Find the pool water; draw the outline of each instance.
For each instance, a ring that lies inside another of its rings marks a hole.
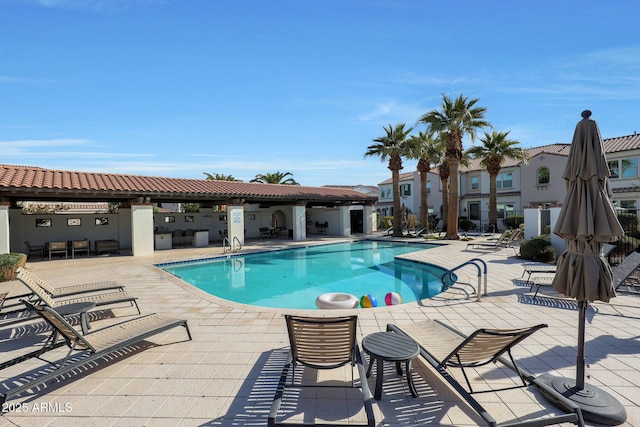
[[[357,241],[226,257],[185,263],[167,263],[158,266],[187,282],[213,295],[228,300],[251,305],[276,308],[316,309],[315,300],[321,294],[331,292],[342,292],[352,294],[359,299],[364,295],[372,295],[380,306],[385,305],[385,296],[389,291],[400,294],[403,303],[411,302],[434,296],[442,291],[441,277],[445,270],[436,266],[393,259],[399,255],[430,248],[434,245],[367,241]]]

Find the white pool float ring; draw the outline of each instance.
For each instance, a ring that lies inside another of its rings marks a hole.
[[[321,309],[350,309],[357,308],[359,304],[359,299],[355,296],[347,293],[335,292],[322,294],[317,297],[315,302],[317,307]]]

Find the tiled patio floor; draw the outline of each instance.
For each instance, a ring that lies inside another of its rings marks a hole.
[[[220,255],[221,247],[162,250],[149,257],[116,256],[86,257],[73,260],[35,261],[26,265],[32,272],[57,285],[116,279],[126,285],[126,289],[138,297],[143,313],[157,312],[188,320],[194,340],[187,341],[184,329],[178,328],[154,337],[71,378],[6,402],[0,426],[221,426],[264,425],[288,346],[282,311],[234,304],[215,298],[154,267],[156,263]],[[388,322],[402,326],[429,318],[442,320],[467,333],[479,327],[506,327],[547,323],[549,327],[538,332],[513,351],[522,366],[536,375],[547,372],[575,378],[578,312],[574,301],[555,298],[551,288],[543,288],[535,301],[522,279],[522,264],[511,249],[466,251],[466,242],[446,242],[436,248],[408,255],[450,268],[477,256],[488,264],[488,295],[477,301],[454,291],[418,303],[358,310],[360,337],[385,329]],[[640,296],[621,294],[609,304],[595,303],[589,308],[586,328],[587,382],[599,386],[613,395],[627,408],[627,426],[640,426]],[[397,376],[391,366],[386,372],[382,399],[373,406],[379,426],[476,426],[481,421],[433,370],[421,361],[414,364],[413,375],[420,397],[411,398],[405,380]],[[558,411],[530,387],[495,393],[478,393],[474,396],[501,422]],[[314,416],[340,424],[346,419],[357,419],[362,413],[358,397],[319,392],[301,395],[296,406],[290,406],[293,418],[307,420]],[[1,362],[24,352],[24,346],[39,344],[48,335],[36,322],[0,327]],[[513,375],[492,365],[471,373],[477,388],[514,384]],[[124,306],[91,314],[94,329],[134,316],[136,311]],[[3,370],[0,387],[45,364],[35,358]],[[294,245],[283,241],[249,241],[243,252],[258,248]],[[460,276],[474,284],[477,280],[474,268],[460,270]],[[67,351],[60,348],[44,355],[49,361],[63,357]]]

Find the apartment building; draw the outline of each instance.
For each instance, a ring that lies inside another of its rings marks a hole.
[[[567,191],[563,175],[570,149],[570,144],[551,144],[527,149],[529,158],[526,163],[513,160],[504,163],[497,178],[498,227],[502,226],[500,220],[510,216],[521,215],[525,207],[542,207],[557,206],[563,203]],[[635,133],[631,135],[606,139],[603,142],[610,170],[610,182],[613,193],[612,201],[620,208],[636,211],[640,201],[640,178],[638,164],[640,153],[640,135]],[[464,217],[476,223],[478,227],[488,224],[489,188],[489,175],[481,166],[479,160],[473,160],[469,165],[460,167],[459,194],[459,216]],[[400,174],[401,203],[408,213],[412,213],[420,218],[420,186],[419,173],[414,171]],[[436,168],[429,175],[427,181],[429,213],[434,213],[442,219],[442,187]],[[392,215],[393,209],[392,180],[388,179],[379,184],[379,196],[377,210],[380,215]]]

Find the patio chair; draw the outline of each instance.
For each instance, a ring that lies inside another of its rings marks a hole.
[[[49,260],[53,259],[52,258],[52,255],[58,253],[64,253],[66,260],[68,257],[68,253],[67,242],[65,241],[60,241],[58,242],[49,242],[48,245],[48,250]]]
[[[21,269],[21,278],[23,282],[26,281],[37,284],[49,294],[53,297],[62,297],[108,290],[111,291],[124,291],[124,285],[123,285],[116,281],[108,281],[88,283],[58,287],[52,285],[30,271],[25,269]]]
[[[168,318],[159,314],[149,314],[103,328],[84,335],[79,332],[52,308],[45,306],[36,307],[24,300],[25,305],[39,316],[53,328],[55,332],[64,338],[66,344],[69,348],[67,355],[52,369],[42,369],[32,376],[22,376],[10,383],[17,384],[17,386],[4,391],[0,398],[2,404],[8,399],[30,389],[39,390],[38,386],[63,375],[68,381],[71,375],[64,375],[73,371],[82,372],[86,371],[93,361],[113,353],[119,352],[127,347],[160,333],[180,326],[185,327],[189,340],[193,339],[186,320]],[[70,361],[70,356],[75,351],[81,352],[74,357],[74,361]],[[79,367],[84,367],[81,371]]]
[[[570,413],[520,421],[511,421],[500,425],[473,396],[473,389],[464,368],[473,368],[499,362],[513,371],[519,376],[524,386],[505,387],[500,390],[527,386],[527,381],[538,385],[534,376],[517,365],[511,351],[513,347],[540,329],[547,327],[546,323],[530,327],[509,329],[478,329],[468,336],[442,322],[435,320],[428,320],[417,324],[399,327],[392,324],[387,324],[387,331],[404,334],[415,340],[420,346],[420,354],[465,400],[490,426],[544,426],[570,422],[584,426],[581,410],[573,403],[554,390],[549,390]],[[467,384],[468,391],[447,371],[451,367],[460,368]],[[509,359],[502,357],[506,353]]]
[[[357,316],[331,317],[305,317],[285,315],[290,345],[290,352],[289,357],[283,369],[278,387],[272,405],[268,421],[268,426],[295,426],[300,424],[285,422],[276,422],[284,398],[287,385],[287,376],[291,374],[291,382],[290,387],[337,387],[333,385],[320,385],[316,383],[312,385],[304,385],[301,380],[294,386],[296,375],[296,368],[298,364],[314,369],[334,369],[347,365],[351,365],[352,380],[351,385],[345,387],[355,387],[352,368],[357,367],[367,420],[367,424],[360,424],[373,427],[375,423],[371,401],[372,397],[370,392],[362,359],[356,338]],[[320,427],[326,424],[313,424]]]
[[[27,257],[28,259],[32,254],[37,255],[42,259],[44,258],[44,245],[32,245],[28,242],[30,241],[25,241],[24,243],[27,249],[26,251]]]
[[[42,305],[46,305],[54,309],[66,305],[87,302],[92,302],[97,307],[127,302],[134,306],[140,315],[141,312],[137,303],[137,298],[125,291],[97,294],[77,296],[73,298],[61,300],[53,297],[42,288],[36,281],[32,280],[33,275],[23,268],[18,268],[16,278],[19,280],[33,292],[34,296],[40,300]]]
[[[76,253],[82,253],[86,252],[87,256],[89,256],[90,252],[90,242],[87,238],[83,240],[78,240],[72,241],[71,245],[71,249],[72,259],[74,259]]]

